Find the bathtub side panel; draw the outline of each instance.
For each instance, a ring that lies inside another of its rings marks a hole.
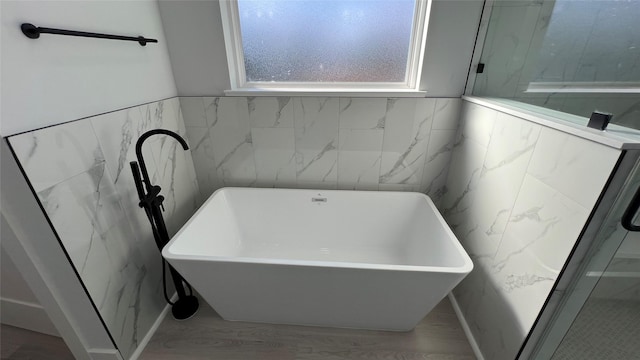
[[[212,307],[226,320],[367,329],[401,331],[411,330],[425,315],[461,281],[465,274],[356,269],[303,266],[242,263],[169,259],[170,263],[183,275]]]

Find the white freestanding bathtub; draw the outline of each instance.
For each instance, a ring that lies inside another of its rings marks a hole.
[[[219,314],[227,320],[401,331],[409,331],[472,270],[472,262],[428,197],[419,193],[236,188],[224,188],[215,192],[163,249],[162,254]]]

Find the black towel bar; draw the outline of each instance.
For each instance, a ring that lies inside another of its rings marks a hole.
[[[97,38],[130,41],[137,41],[141,46],[145,46],[148,43],[157,43],[158,39],[151,39],[140,36],[136,37],[115,35],[67,30],[42,27],[36,27],[35,25],[28,23],[22,23],[21,28],[24,35],[32,39],[38,39],[42,33],[73,36]]]

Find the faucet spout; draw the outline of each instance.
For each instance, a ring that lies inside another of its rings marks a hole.
[[[144,209],[150,223],[154,239],[160,251],[168,243],[170,238],[162,213],[164,210],[163,203],[164,197],[160,194],[161,190],[160,186],[151,184],[146,165],[142,153],[142,145],[148,138],[154,135],[167,135],[172,137],[178,141],[182,146],[184,150],[188,150],[189,148],[186,142],[181,136],[174,132],[163,129],[155,129],[146,132],[136,141],[136,155],[139,162],[131,161],[130,163],[135,185],[140,201],[139,206]],[[169,298],[166,293],[165,277],[164,273],[165,263],[163,259],[163,285],[165,300],[172,305],[172,312],[175,318],[181,320],[189,318],[197,311],[199,305],[191,287],[172,266],[168,266],[179,298],[174,304]],[[185,290],[185,284],[190,289],[188,296]]]
[[[174,132],[169,130],[163,129],[154,129],[144,133],[136,142],[136,155],[140,166],[140,170],[142,174],[142,179],[148,192],[151,192],[152,187],[145,162],[142,153],[142,146],[144,142],[150,137],[154,135],[167,135],[172,137],[178,141],[182,146],[184,150],[188,150],[189,148],[185,140],[181,136]]]

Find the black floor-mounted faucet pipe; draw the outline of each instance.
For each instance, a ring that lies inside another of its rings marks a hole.
[[[135,184],[140,201],[139,206],[144,209],[151,225],[153,234],[157,246],[160,252],[170,239],[162,214],[164,197],[160,195],[161,187],[151,183],[142,153],[142,145],[150,136],[157,135],[167,135],[172,137],[178,141],[182,146],[184,150],[189,150],[188,146],[185,140],[179,135],[174,132],[163,129],[156,129],[145,132],[137,141],[136,146],[136,154],[138,162],[134,161],[130,162]],[[169,269],[178,295],[178,300],[174,303],[171,302],[166,294],[166,285],[165,288],[165,298],[172,306],[172,313],[174,317],[179,320],[183,320],[192,317],[198,309],[199,305],[197,298],[193,296],[191,288],[178,272],[173,267],[169,265]],[[165,259],[162,260],[163,272],[163,285],[165,285]],[[188,296],[185,290],[185,283],[189,288],[191,292]]]

